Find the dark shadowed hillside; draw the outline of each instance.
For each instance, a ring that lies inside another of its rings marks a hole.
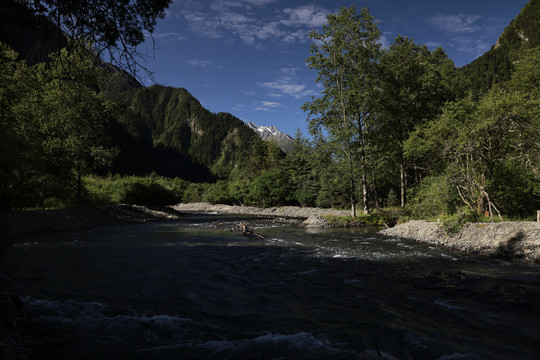
[[[220,169],[232,169],[237,164],[246,160],[254,143],[261,141],[258,136],[245,125],[243,121],[227,113],[214,114],[207,110],[185,89],[155,85],[147,88],[133,88],[120,94],[116,94],[115,99],[127,105],[119,119],[114,131],[114,141],[120,149],[120,154],[115,163],[113,171],[124,173],[142,174],[152,172],[167,176],[176,176],[191,180],[210,180],[210,167],[220,160]]]
[[[19,54],[20,59],[25,60],[30,64],[47,61],[49,54],[54,51],[67,45],[66,39],[62,33],[54,24],[45,18],[35,15],[24,5],[18,2],[11,0],[2,0],[0,3],[0,41],[8,45]]]

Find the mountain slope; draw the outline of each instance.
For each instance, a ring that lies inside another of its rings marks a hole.
[[[470,79],[472,90],[476,93],[483,93],[495,86],[509,80],[514,69],[513,63],[519,59],[524,50],[540,46],[540,0],[530,0],[516,17],[503,32],[500,36],[497,42],[491,49],[475,60],[462,68],[463,74]]]
[[[132,88],[116,96],[117,100],[124,102],[127,106],[123,114],[119,117],[114,139],[115,143],[120,147],[120,159],[116,162],[114,170],[125,173],[132,169],[137,169],[136,173],[154,171],[161,175],[182,177],[191,180],[209,180],[210,168],[220,159],[222,166],[233,168],[238,163],[248,159],[252,145],[262,140],[239,119],[227,113],[214,114],[207,110],[185,89],[154,85],[147,88]],[[140,161],[146,157],[149,163],[141,168]],[[160,153],[158,159],[147,154]],[[225,153],[229,154],[226,159],[221,156]]]
[[[245,124],[261,137],[265,141],[275,141],[280,148],[286,153],[292,152],[294,145],[294,140],[291,136],[280,131],[277,127],[273,126],[259,126],[252,122],[249,122]]]
[[[19,54],[20,59],[24,60],[31,65],[41,62],[48,62],[48,55],[58,49],[66,46],[67,42],[65,37],[52,22],[45,18],[36,16],[21,2],[10,0],[2,0],[0,3],[0,41],[8,45]]]

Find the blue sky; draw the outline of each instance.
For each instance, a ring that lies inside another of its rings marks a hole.
[[[150,55],[143,64],[153,72],[157,84],[185,88],[211,112],[228,112],[245,121],[250,121],[262,126],[274,125],[284,132],[293,135],[298,128],[308,136],[306,116],[299,107],[320,91],[315,82],[316,72],[309,70],[305,64],[310,45],[309,30],[320,29],[328,13],[334,13],[343,7],[353,5],[359,10],[366,6],[379,23],[382,34],[381,42],[386,48],[398,34],[412,38],[417,44],[424,44],[431,49],[442,46],[457,66],[466,65],[490,48],[503,30],[529,0],[452,0],[448,1],[430,0],[334,0],[314,1],[292,0],[174,0],[163,19],[159,20],[152,40],[149,36],[140,49]]]

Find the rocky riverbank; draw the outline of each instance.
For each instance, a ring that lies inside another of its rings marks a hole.
[[[273,216],[280,217],[301,218],[320,217],[324,215],[349,215],[350,211],[305,207],[291,206],[287,206],[267,208],[261,208],[249,206],[235,206],[218,204],[202,203],[182,203],[171,207],[176,211],[185,212],[204,212],[226,214],[239,214],[263,216]]]
[[[386,236],[407,238],[422,242],[445,246],[459,251],[482,256],[503,258],[509,260],[540,263],[540,223],[532,222],[475,223],[466,224],[457,234],[449,235],[443,230],[440,223],[423,221],[410,221],[379,232]]]
[[[181,218],[182,214],[197,213],[211,213],[265,216],[302,219],[301,226],[321,228],[331,226],[322,216],[327,215],[349,215],[348,211],[331,209],[309,208],[290,206],[267,208],[266,209],[247,206],[235,206],[204,203],[189,203],[161,208],[151,208],[133,205],[123,205],[107,207],[79,206],[57,210],[25,210],[0,213],[0,244],[7,244],[18,239],[43,233],[90,227],[130,223],[138,223]],[[411,221],[379,232],[387,236],[408,238],[414,240],[448,247],[456,250],[478,255],[496,257],[512,260],[540,263],[540,223],[532,222],[516,222],[467,224],[460,232],[454,235],[448,235],[442,228],[440,223],[421,221]]]

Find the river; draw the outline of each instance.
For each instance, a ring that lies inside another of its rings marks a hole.
[[[187,216],[178,221],[96,228],[41,236],[17,244],[2,253],[1,270],[11,281],[11,286],[27,305],[29,317],[21,325],[27,338],[41,341],[41,346],[32,346],[32,358],[57,359],[434,359],[540,359],[540,266],[466,256],[446,249],[400,239],[381,237],[374,228],[310,230],[275,220],[217,215]],[[243,235],[233,229],[243,221],[265,238]]]

